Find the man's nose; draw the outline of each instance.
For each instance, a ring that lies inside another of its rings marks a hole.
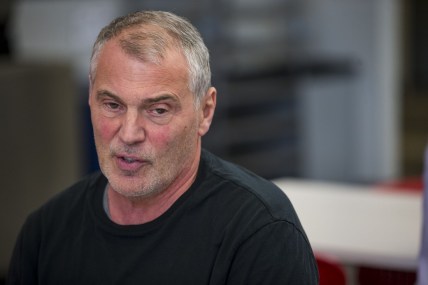
[[[122,123],[119,135],[122,142],[126,144],[131,145],[137,144],[144,141],[145,137],[145,130],[143,124],[143,119],[141,115],[136,111],[128,111],[124,117]]]

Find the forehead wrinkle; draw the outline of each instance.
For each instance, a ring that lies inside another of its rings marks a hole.
[[[168,59],[163,59],[160,65],[149,63],[144,63],[151,66],[147,66],[147,69],[141,70],[141,77],[137,76],[132,78],[137,82],[141,79],[141,87],[148,87],[158,89],[162,91],[172,92],[171,88],[180,94],[189,92],[190,90],[188,83],[188,75],[187,71],[180,60]]]

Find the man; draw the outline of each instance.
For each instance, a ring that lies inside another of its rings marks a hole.
[[[282,192],[271,183],[242,168],[222,160],[201,148],[201,137],[209,130],[216,104],[216,90],[210,86],[210,73],[208,52],[198,32],[186,20],[167,12],[148,12],[135,13],[116,19],[101,31],[94,45],[90,70],[90,90],[89,101],[95,140],[101,171],[84,179],[60,194],[29,216],[18,238],[11,263],[8,283],[13,284],[272,284],[318,284],[318,275],[316,265],[310,245],[290,202]]]

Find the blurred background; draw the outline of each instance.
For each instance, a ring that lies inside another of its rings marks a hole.
[[[211,53],[213,84],[218,90],[218,108],[212,128],[203,141],[204,147],[221,156],[238,163],[269,179],[291,177],[368,184],[421,175],[423,150],[427,141],[428,105],[428,2],[421,0],[382,0],[370,1],[348,0],[170,0],[105,0],[101,1],[51,0],[2,0],[0,6],[0,90],[6,104],[1,113],[3,126],[7,131],[2,133],[1,146],[3,154],[1,196],[0,276],[4,276],[12,247],[18,231],[28,213],[54,194],[84,175],[98,168],[92,137],[87,104],[88,88],[87,75],[92,45],[99,30],[116,16],[139,9],[158,9],[171,11],[188,18],[200,31]]]

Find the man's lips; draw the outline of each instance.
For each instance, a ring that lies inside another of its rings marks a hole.
[[[136,171],[142,167],[144,165],[148,163],[148,161],[135,156],[117,154],[117,155],[114,156],[114,160],[117,166],[120,170],[127,171],[132,171],[132,172]]]

